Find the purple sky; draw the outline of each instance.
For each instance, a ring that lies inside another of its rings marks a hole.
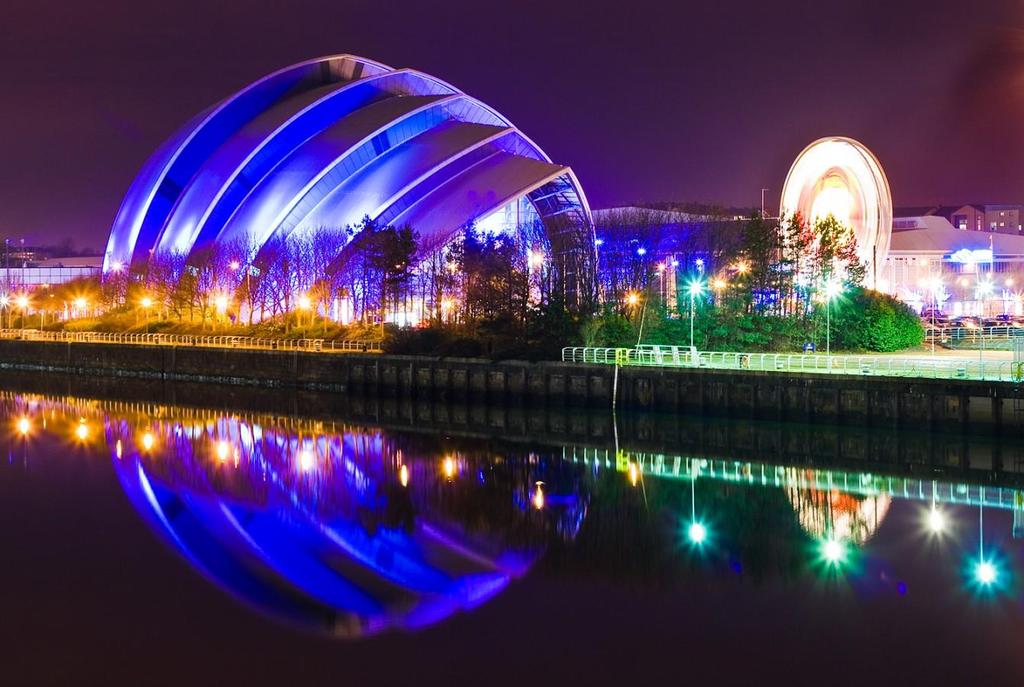
[[[881,158],[898,205],[944,202],[1024,202],[1024,30],[1024,6],[1012,0],[802,0],[691,2],[545,2],[334,0],[161,2],[107,0],[87,3],[5,0],[0,29],[0,235],[42,242],[72,235],[78,245],[102,247],[119,202],[137,169],[157,144],[193,114],[270,71],[313,56],[348,52],[437,75],[500,110],[558,161],[574,166],[595,208],[640,201],[689,200],[755,206],[765,186],[774,206],[788,167],[801,148],[819,135],[838,134],[859,138]]]

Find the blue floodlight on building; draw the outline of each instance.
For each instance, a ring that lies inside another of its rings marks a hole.
[[[512,208],[542,221],[554,253],[594,254],[590,208],[571,168],[557,164],[501,114],[441,80],[412,69],[398,69],[348,54],[301,62],[264,77],[196,116],[153,154],[130,187],[114,222],[104,257],[104,272],[163,253],[189,254],[213,244],[241,244],[256,251],[271,239],[357,225],[366,216],[380,225],[411,226],[419,235],[423,252],[441,247],[465,226]],[[587,231],[565,231],[570,223]]]

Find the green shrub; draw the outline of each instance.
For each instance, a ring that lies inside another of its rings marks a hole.
[[[924,339],[924,329],[918,316],[909,306],[890,296],[879,292],[862,288],[857,288],[840,296],[831,306],[831,334],[834,348],[882,352],[892,352],[921,345]]]

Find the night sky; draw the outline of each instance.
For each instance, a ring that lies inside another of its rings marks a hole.
[[[805,144],[822,135],[849,135],[861,140],[879,156],[888,174],[897,205],[963,202],[1024,202],[1024,5],[1010,0],[896,0],[735,2],[500,2],[453,0],[442,2],[333,1],[161,2],[4,0],[0,26],[0,234],[43,242],[72,236],[78,244],[102,248],[120,200],[138,168],[158,143],[194,114],[268,72],[310,57],[347,52],[439,76],[503,112],[556,160],[574,167],[594,207],[663,200],[714,202],[753,207],[766,186],[774,207],[789,164]]]

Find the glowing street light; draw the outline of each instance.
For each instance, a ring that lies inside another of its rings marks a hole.
[[[440,310],[442,319],[448,318],[450,320],[452,319],[454,314],[458,307],[459,303],[456,299],[449,297],[442,297],[440,304]]]
[[[533,270],[539,269],[544,263],[544,254],[540,251],[530,251],[528,258],[528,264],[530,269]]]
[[[84,311],[88,304],[87,299],[83,297],[78,297],[74,299],[73,304],[76,309],[80,311]]]
[[[155,444],[155,440],[154,436],[151,431],[146,431],[142,437],[142,446],[145,451],[151,451]]]
[[[240,269],[240,265],[239,261],[235,260],[234,260],[229,263],[229,267],[232,271],[236,271]]]
[[[698,521],[694,521],[689,525],[687,533],[688,538],[691,543],[697,546],[703,545],[707,537],[707,529],[705,525]]]
[[[302,472],[310,472],[316,467],[316,457],[313,451],[308,449],[305,449],[300,452],[299,459],[299,467]]]
[[[409,483],[410,479],[410,475],[408,467],[404,464],[402,464],[399,469],[399,480],[402,487],[407,487]]]
[[[223,316],[227,311],[229,303],[228,295],[222,293],[217,295],[216,294],[214,301],[215,307],[218,313]]]
[[[143,296],[140,300],[140,304],[145,311],[146,323],[146,332],[149,333],[149,319],[151,314],[150,310],[155,302],[148,296]]]
[[[28,417],[23,415],[17,420],[16,425],[17,432],[22,436],[25,437],[31,432],[31,422]]]
[[[626,294],[626,304],[632,307],[638,305],[640,301],[640,297],[638,293],[634,292],[630,292]]]
[[[80,421],[75,430],[75,435],[79,441],[84,441],[88,438],[89,434],[89,427],[84,419],[80,419]]]
[[[310,298],[307,294],[301,294],[296,301],[298,310],[303,312],[307,312],[311,310],[312,306],[312,302]],[[310,324],[312,324],[312,316],[310,319]],[[299,324],[302,324],[300,316]]]
[[[535,509],[542,510],[545,505],[545,496],[543,490],[543,482],[537,480],[536,487],[531,500]]]

